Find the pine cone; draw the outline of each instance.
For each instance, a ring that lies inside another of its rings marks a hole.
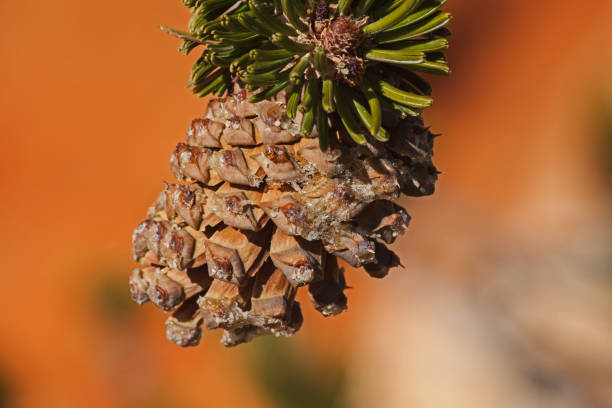
[[[204,50],[192,69],[190,85],[198,96],[214,95],[204,116],[192,122],[185,140],[176,146],[169,164],[179,183],[168,184],[133,235],[134,258],[143,266],[133,272],[130,281],[132,297],[138,303],[149,301],[173,315],[166,321],[167,337],[183,347],[198,344],[202,327],[226,330],[221,342],[230,347],[264,334],[291,336],[300,328],[302,317],[295,295],[298,287],[307,286],[312,305],[326,317],[346,310],[344,270],[338,266],[338,257],[354,267],[362,267],[373,277],[382,278],[401,261],[385,244],[391,243],[407,228],[410,218],[405,210],[391,201],[401,194],[419,196],[433,193],[437,172],[431,161],[434,136],[422,125],[421,110],[432,104],[431,89],[419,73],[449,74],[444,54],[450,32],[443,27],[452,16],[439,10],[447,0],[384,0],[375,6],[373,0],[350,0],[307,2],[303,0],[183,1],[193,13],[188,32],[163,28],[183,40],[181,50],[187,53],[202,45]]]
[[[431,161],[434,136],[423,125],[420,117],[398,118],[391,116],[383,121],[391,137],[385,144],[374,139],[363,145],[356,145],[338,119],[328,122],[329,148],[324,152],[320,150],[316,132],[303,136],[298,118],[292,119],[286,114],[286,96],[281,92],[273,99],[251,103],[247,91],[238,88],[231,95],[210,100],[204,117],[193,120],[183,143],[178,143],[170,159],[170,168],[180,183],[168,184],[148,211],[148,218],[136,227],[133,236],[133,258],[142,265],[129,277],[132,299],[139,304],[149,301],[171,314],[166,323],[167,338],[181,346],[196,346],[201,336],[201,327],[224,330],[222,344],[233,346],[265,334],[290,336],[300,328],[302,317],[300,306],[295,300],[297,288],[307,286],[312,305],[325,316],[336,315],[347,308],[345,272],[338,265],[337,257],[354,267],[363,267],[372,277],[381,278],[400,263],[398,256],[385,246],[405,231],[410,219],[406,211],[391,201],[400,195],[421,196],[433,193],[437,172]]]

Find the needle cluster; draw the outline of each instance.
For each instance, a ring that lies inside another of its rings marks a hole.
[[[192,10],[187,33],[164,27],[167,31],[183,39],[180,50],[186,53],[204,45],[203,53],[193,66],[189,85],[198,96],[213,94],[220,96],[230,93],[236,83],[254,94],[249,101],[254,103],[272,98],[283,90],[288,94],[287,115],[293,119],[301,112],[300,130],[306,137],[316,127],[321,150],[325,151],[329,144],[329,127],[337,121],[354,142],[364,145],[370,137],[384,142],[389,140],[389,132],[381,125],[384,112],[400,117],[419,116],[422,110],[432,104],[431,88],[421,74],[449,75],[450,71],[443,52],[448,46],[449,31],[444,26],[452,19],[450,14],[440,10],[447,0],[343,0],[337,1],[291,0],[184,0],[184,4]]]

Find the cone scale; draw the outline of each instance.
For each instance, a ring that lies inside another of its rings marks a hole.
[[[403,195],[420,196],[432,194],[438,173],[432,162],[434,135],[424,126],[419,112],[406,105],[384,99],[406,97],[376,80],[379,62],[368,62],[366,45],[378,38],[389,40],[389,26],[416,45],[431,39],[409,35],[410,30],[437,15],[442,1],[385,2],[390,13],[377,19],[366,12],[374,2],[307,3],[283,0],[278,4],[261,2],[235,3],[186,1],[194,12],[189,33],[180,33],[184,49],[203,44],[208,68],[194,67],[195,72],[213,75],[204,87],[218,95],[210,98],[203,116],[192,121],[183,140],[179,141],[170,158],[170,168],[177,181],[167,184],[132,237],[134,258],[140,265],[130,276],[131,298],[139,304],[150,302],[170,315],[166,321],[166,337],[180,346],[196,346],[202,335],[202,328],[223,330],[222,344],[232,347],[262,335],[291,336],[302,324],[301,305],[294,300],[298,289],[305,286],[312,306],[326,317],[343,312],[347,307],[344,262],[380,279],[401,262],[387,246],[406,230],[410,219],[406,210],[392,201]],[[234,51],[234,58],[269,58],[249,71],[254,75],[268,75],[257,80],[263,86],[249,86],[248,70],[231,69],[232,62],[211,52],[241,48],[248,42],[252,47],[247,55]],[[263,32],[249,36],[240,20],[250,21]],[[197,26],[203,20],[206,27],[224,27],[223,35]],[[417,23],[404,21],[419,12]],[[414,73],[406,71],[409,79],[418,82]],[[330,60],[339,71],[329,72]],[[192,86],[202,87],[197,81],[192,74]],[[254,74],[255,68],[272,71]],[[347,53],[347,45],[358,47]]]

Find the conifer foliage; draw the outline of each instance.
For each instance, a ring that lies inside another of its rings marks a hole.
[[[421,73],[448,75],[450,71],[443,52],[448,46],[449,31],[445,27],[452,17],[441,9],[447,0],[343,0],[336,2],[308,0],[250,0],[246,1],[222,0],[184,0],[193,13],[187,32],[164,28],[184,40],[179,49],[187,54],[202,45],[204,50],[192,69],[190,82],[193,92],[201,96],[211,94],[224,95],[237,80],[249,91],[257,91],[249,100],[255,102],[267,99],[282,91],[289,96],[286,108],[288,117],[295,119],[298,109],[305,114],[301,119],[302,133],[309,133],[314,126],[326,127],[334,112],[354,142],[365,145],[368,136],[387,142],[390,133],[382,125],[383,111],[388,111],[400,117],[415,116],[432,104],[430,85],[422,78]],[[319,130],[321,149],[326,150],[328,134]]]

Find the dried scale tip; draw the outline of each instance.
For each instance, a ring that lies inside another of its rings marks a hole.
[[[269,99],[282,92],[287,94],[286,114],[290,119],[299,119],[299,133],[307,137],[316,127],[321,150],[326,150],[329,143],[328,125],[332,122],[338,122],[353,142],[363,146],[371,139],[386,142],[393,133],[381,123],[384,115],[393,115],[399,118],[418,117],[423,109],[432,104],[431,88],[420,74],[448,75],[450,71],[443,52],[448,46],[449,31],[445,27],[452,15],[440,10],[447,0],[382,0],[376,3],[372,0],[319,0],[267,0],[219,1],[187,0],[183,3],[191,9],[192,15],[187,32],[161,27],[167,32],[183,40],[179,50],[187,54],[199,46],[204,46],[204,51],[192,68],[189,85],[199,97],[211,94],[221,96],[232,92],[234,84],[256,93],[250,96],[249,102],[258,102]],[[235,138],[244,137],[242,124],[236,123]],[[213,135],[218,129],[210,129]]]
[[[392,201],[401,195],[418,196],[433,194],[437,171],[431,161],[434,135],[424,127],[420,117],[401,118],[386,114],[381,122],[392,137],[386,144],[375,139],[357,147],[338,123],[332,121],[326,130],[329,137],[327,151],[320,151],[316,133],[303,135],[298,117],[309,114],[298,111],[294,120],[286,112],[292,96],[281,92],[266,101],[248,102],[252,94],[237,85],[231,94],[211,100],[203,117],[193,120],[184,141],[179,143],[171,154],[170,168],[180,183],[166,183],[144,221],[137,226],[132,237],[134,259],[142,265],[130,274],[129,285],[133,300],[139,304],[150,302],[168,314],[166,333],[168,339],[181,346],[195,346],[202,336],[202,328],[223,330],[222,345],[234,346],[262,335],[291,336],[302,326],[302,312],[295,297],[299,288],[305,286],[313,307],[324,316],[336,315],[347,309],[345,272],[338,264],[338,257],[354,267],[362,267],[371,277],[380,278],[400,264],[399,257],[386,247],[404,232],[410,220],[408,213]],[[325,16],[329,11],[320,6],[318,13]]]

